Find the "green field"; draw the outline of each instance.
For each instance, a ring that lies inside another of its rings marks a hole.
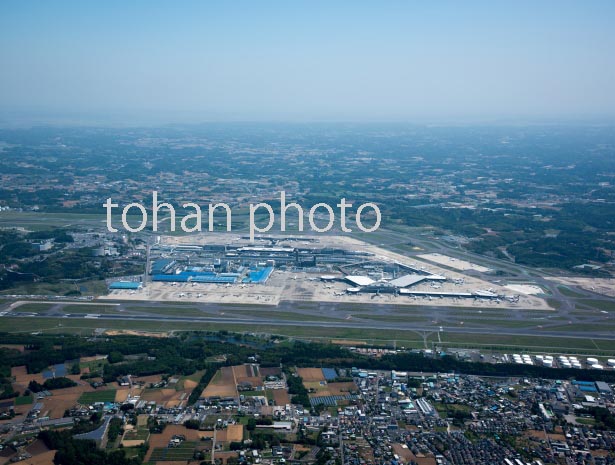
[[[441,413],[453,412],[457,411],[469,413],[473,410],[470,406],[462,404],[452,404],[448,403],[446,404],[439,402],[434,402],[433,405],[436,410]]]
[[[37,303],[26,303],[16,307],[15,311],[19,312],[30,313],[42,313],[47,311],[51,309],[54,304],[52,303],[41,303],[35,302]]]
[[[583,297],[583,294],[581,294],[565,286],[558,286],[557,288],[561,294],[567,297],[577,298],[579,297]]]
[[[561,308],[562,306],[561,302],[559,300],[552,298],[547,298],[546,300],[548,305],[552,308],[556,309],[556,310]]]
[[[150,462],[167,461],[187,461],[193,459],[194,452],[196,448],[197,443],[192,441],[185,441],[178,446],[180,447],[166,448],[156,448],[154,449],[150,458]]]
[[[81,314],[113,314],[118,313],[117,305],[111,304],[98,303],[94,304],[62,304],[61,312],[68,314],[78,313]]]
[[[178,383],[176,383],[175,388],[178,392],[184,389],[184,384],[186,380],[194,381],[194,382],[198,383],[205,372],[205,370],[199,370],[201,371],[197,371],[191,375],[182,377],[179,379]]]
[[[26,405],[32,404],[34,398],[30,395],[26,396],[16,397],[14,402],[15,406]]]
[[[5,211],[0,213],[0,227],[4,226],[11,227],[18,225],[30,231],[38,231],[64,227],[65,228],[72,226],[93,226],[104,227],[106,220],[106,216],[104,211],[101,207],[101,214],[62,212],[62,213]],[[113,215],[113,219],[114,223],[121,223],[121,215]],[[127,218],[136,217],[136,215],[129,214]]]
[[[223,422],[228,420],[232,417],[230,415],[220,414],[214,414],[212,415],[207,415],[205,419],[202,424],[203,428],[205,429],[209,429],[214,427],[218,422],[219,419]]]
[[[442,346],[476,348],[489,348],[503,352],[515,350],[521,348],[531,352],[544,352],[588,354],[606,355],[615,354],[615,340],[609,340],[582,338],[546,337],[487,334],[467,334],[445,333],[442,337]]]
[[[124,451],[126,458],[130,458],[129,459],[138,457],[140,453],[140,447],[124,447],[122,450]]]
[[[580,424],[588,426],[593,426],[597,423],[596,422],[594,418],[592,418],[579,417],[574,420],[579,424]]]
[[[78,401],[81,404],[87,405],[96,403],[97,402],[115,402],[116,389],[110,389],[108,390],[98,390],[96,391],[83,393],[80,397]]]
[[[108,362],[106,359],[101,359],[99,360],[94,360],[86,362],[81,362],[79,365],[82,371],[86,368],[89,368],[90,372],[96,372],[101,371]]]
[[[605,311],[615,311],[615,301],[611,301],[592,299],[579,299],[577,302],[578,304],[600,310]]]
[[[268,398],[267,394],[265,390],[261,390],[263,391],[243,391],[239,392],[239,394],[247,397],[257,397],[259,396],[266,397]]]
[[[117,305],[113,304],[96,303],[94,304],[74,303],[60,302],[56,303],[50,302],[30,302],[19,305],[14,311],[20,313],[43,313],[49,311],[55,306],[57,306],[60,312],[69,314],[76,313],[94,314],[95,313],[102,314],[113,313],[117,313]]]
[[[134,430],[130,430],[126,432],[123,438],[123,439],[128,440],[145,440],[145,441],[149,438],[150,434],[149,430],[146,428],[140,428],[142,429]]]

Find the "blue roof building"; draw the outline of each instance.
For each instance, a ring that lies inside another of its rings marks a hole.
[[[113,282],[109,285],[109,289],[112,290],[138,290],[142,288],[142,283],[140,282],[124,281],[116,281],[118,282]]]

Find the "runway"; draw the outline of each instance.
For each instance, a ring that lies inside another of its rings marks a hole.
[[[584,324],[595,324],[595,331],[579,331],[550,330],[548,326],[562,326],[562,320],[550,321],[547,316],[528,319],[525,311],[507,315],[508,310],[502,310],[500,327],[493,318],[497,317],[492,313],[486,315],[474,309],[465,309],[457,307],[427,306],[414,307],[376,304],[372,305],[319,302],[307,303],[301,301],[299,309],[296,302],[283,302],[273,310],[253,305],[211,304],[198,304],[182,306],[193,313],[189,316],[181,315],[183,307],[171,302],[118,302],[105,303],[109,310],[103,313],[96,309],[103,305],[92,304],[92,312],[70,312],[70,306],[83,304],[72,302],[47,302],[50,306],[49,310],[37,313],[20,310],[21,305],[13,303],[6,316],[23,318],[92,319],[101,321],[101,327],[105,320],[118,321],[153,321],[161,323],[199,323],[245,325],[268,325],[280,327],[343,328],[391,331],[408,331],[420,334],[438,332],[460,334],[482,334],[510,336],[563,337],[574,339],[614,339],[615,332],[604,327],[600,316],[583,320]],[[275,318],[277,312],[285,318]],[[2,309],[7,311],[9,304]],[[194,313],[203,313],[195,317]],[[373,316],[381,317],[380,321]]]

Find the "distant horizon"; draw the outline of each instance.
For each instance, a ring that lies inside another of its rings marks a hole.
[[[459,127],[468,126],[558,126],[615,126],[615,115],[598,115],[554,117],[549,116],[539,117],[504,116],[496,117],[434,117],[398,119],[251,119],[201,119],[127,118],[103,116],[63,115],[47,116],[23,115],[17,116],[0,112],[0,129],[10,129],[44,127],[51,127],[60,128],[64,127],[103,128],[148,128],[181,126],[186,127],[205,125],[300,125],[393,125]]]

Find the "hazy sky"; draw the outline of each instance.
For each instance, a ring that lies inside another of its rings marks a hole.
[[[13,115],[38,118],[95,118],[122,121],[196,122],[222,120],[359,121],[506,118],[612,118],[615,114],[615,0],[588,1],[472,1],[257,1],[60,1],[1,0],[0,5],[0,113],[5,121]]]

